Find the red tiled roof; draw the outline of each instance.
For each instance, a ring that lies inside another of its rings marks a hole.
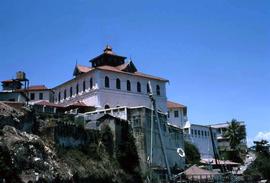
[[[69,105],[70,106],[82,107],[86,107],[87,106],[84,102],[78,101],[76,102],[75,102]]]
[[[168,80],[163,78],[158,77],[146,74],[140,72],[137,72],[133,73],[128,73],[129,74],[137,76],[151,79],[163,81],[168,82]],[[96,68],[99,69],[109,71],[121,73],[126,73],[127,75],[127,72],[125,72],[118,69],[121,68],[122,68],[121,65],[117,67],[107,66],[109,65],[103,65],[105,66],[100,66]],[[125,65],[124,63],[123,65]]]
[[[129,63],[125,63],[125,64],[120,65],[116,67],[106,65],[97,67],[88,67],[79,65],[77,65],[77,69],[78,67],[79,66],[84,72],[82,73],[87,73],[96,70],[102,70],[107,71],[120,73],[132,75],[141,77],[150,79],[157,80],[165,82],[168,82],[168,80],[163,78],[158,77],[146,74],[139,72],[134,72],[134,73],[122,71],[121,69],[123,69],[128,65],[125,65]],[[77,77],[63,83],[55,87],[56,88],[63,85],[71,82],[76,79],[80,77],[80,76],[81,75],[77,76]]]
[[[35,105],[40,105],[45,106],[43,105],[53,107],[64,108],[64,106],[59,104],[52,103],[45,101],[41,101],[34,104]]]
[[[221,165],[238,165],[240,164],[229,160],[218,160],[217,158],[217,163]],[[216,165],[216,160],[214,159],[203,159],[199,162],[207,164],[211,163],[212,165]]]
[[[39,90],[48,90],[48,88],[44,85],[33,85],[31,86],[30,86],[26,89],[30,91]]]
[[[2,83],[10,83],[14,81],[15,80],[6,80],[2,81]]]
[[[29,91],[40,91],[51,90],[49,89],[44,85],[31,85],[33,86],[29,86],[28,88],[25,89],[27,90],[23,89],[17,89],[16,91],[20,92]]]
[[[181,104],[169,101],[167,101],[167,108],[170,108],[168,109],[173,108],[184,108],[187,107]]]
[[[186,170],[185,169],[184,174],[188,176],[197,175],[216,175],[219,173],[211,171],[210,171],[200,168],[195,165],[192,166]]]
[[[123,64],[116,67],[116,68],[121,71],[125,69],[129,64],[130,63],[125,63]]]
[[[85,73],[90,71],[91,70],[93,69],[90,67],[85,66],[77,64],[77,68],[79,71],[80,72]]]

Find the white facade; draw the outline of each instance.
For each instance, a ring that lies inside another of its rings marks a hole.
[[[168,123],[169,123],[180,128],[183,128],[185,123],[188,121],[187,112],[187,107],[180,104],[179,104],[172,102],[168,101],[167,104],[168,112],[167,110],[167,115]]]
[[[150,81],[156,101],[157,106],[158,110],[163,112],[167,112],[167,108],[166,85],[167,80],[156,78],[158,77],[151,76],[136,72],[126,72],[119,69],[119,66],[115,67],[106,65],[99,67],[88,67],[89,71],[83,73],[78,75],[72,79],[54,88],[54,102],[59,104],[68,105],[72,104],[78,101],[83,102],[87,105],[95,107],[98,109],[110,108],[114,108],[122,106],[132,107],[139,106],[143,106],[151,108],[151,102],[148,95],[147,86],[148,81]],[[109,80],[109,87],[105,87],[105,80],[106,76]],[[120,87],[117,88],[117,80],[120,81]],[[130,84],[130,91],[128,88],[128,81]],[[138,91],[138,82],[140,86],[140,91]],[[128,64],[127,63],[120,65],[120,66]]]
[[[29,103],[33,103],[33,104],[37,102],[42,101],[52,102],[53,100],[53,92],[50,90],[36,90],[34,91],[28,91],[27,94],[29,99]]]
[[[184,127],[185,140],[186,140],[195,145],[198,149],[200,153],[201,157],[201,159],[210,159],[215,158],[214,155],[212,140],[210,130],[211,129],[207,126],[192,124],[189,122],[187,122]],[[213,141],[215,145],[216,150],[217,150],[216,129],[212,129]]]

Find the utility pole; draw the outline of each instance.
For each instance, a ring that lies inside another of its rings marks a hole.
[[[156,121],[158,125],[159,136],[160,138],[161,146],[164,157],[167,170],[168,174],[169,180],[171,180],[171,173],[170,168],[167,157],[166,150],[166,149],[164,145],[163,134],[162,134],[160,122],[158,114],[156,107],[156,100],[154,98],[151,83],[150,81],[148,82],[150,90],[149,97],[151,101],[153,110],[156,118]],[[154,129],[153,126],[152,119],[151,122],[151,152],[150,159],[151,157],[150,164],[151,162],[150,167],[152,164],[152,159],[153,153],[152,148],[153,150],[153,145],[152,138]]]

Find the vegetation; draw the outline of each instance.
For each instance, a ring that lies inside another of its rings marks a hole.
[[[270,146],[268,142],[269,141],[263,140],[259,141],[256,141],[254,142],[255,146],[255,150],[257,158],[256,159],[248,168],[244,173],[245,176],[249,176],[252,177],[253,180],[257,180],[264,179],[270,180],[270,172],[269,174],[270,166],[270,155],[269,148]]]
[[[135,183],[136,182],[141,182],[142,180],[142,178],[140,168],[139,158],[135,142],[130,126],[126,122],[125,125],[123,125],[121,132],[122,138],[121,136],[122,141],[118,146],[116,152],[116,158],[120,165],[122,169],[123,169],[128,173],[133,175]]]
[[[240,121],[239,123],[236,119],[232,119],[232,120],[233,121],[229,122],[229,126],[227,130],[224,135],[225,138],[229,139],[230,146],[230,150],[229,151],[221,152],[221,154],[224,159],[228,159],[233,161],[236,162],[243,163],[242,154],[244,154],[246,153],[242,151],[241,147],[241,143],[246,137],[246,130],[244,126],[240,125]]]
[[[138,183],[142,182],[142,178],[141,173],[139,167],[139,159],[136,148],[135,143],[128,124],[123,127],[121,132],[122,138],[121,142],[115,143],[111,128],[107,125],[103,126],[99,134],[97,134],[97,141],[91,143],[87,145],[83,145],[78,148],[66,148],[58,147],[58,156],[71,168],[74,175],[74,182],[99,182],[114,183],[112,182],[120,183],[129,182],[134,183]]]
[[[199,164],[200,162],[200,155],[199,151],[196,146],[186,141],[185,140],[184,145],[186,157],[186,163],[189,164]]]
[[[102,143],[104,146],[106,150],[110,157],[112,157],[114,153],[114,146],[113,135],[111,130],[109,126],[107,124],[101,131],[101,139]]]

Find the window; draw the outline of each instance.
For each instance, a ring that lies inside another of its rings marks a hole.
[[[31,93],[30,96],[30,100],[35,100],[35,93]]]
[[[64,91],[64,98],[65,100],[67,95],[66,94],[66,88]]]
[[[192,130],[191,128],[191,134],[193,137],[194,132],[193,128]]]
[[[127,91],[131,91],[131,84],[129,80],[127,80]]]
[[[156,87],[156,92],[159,97],[160,95],[160,86],[158,84]]]
[[[74,88],[70,87],[70,97],[72,97],[73,93],[73,89]]]
[[[179,117],[179,111],[177,110],[175,111],[174,112],[174,117],[177,118]]]
[[[198,136],[200,136],[200,132],[202,131],[198,130]]]
[[[116,87],[117,89],[121,89],[121,82],[119,78],[117,78],[116,81]]]
[[[170,111],[167,112],[167,117],[170,118]]]
[[[197,135],[197,130],[194,130],[194,133],[196,137]]]
[[[207,131],[205,131],[205,138],[207,135]]]
[[[141,86],[140,82],[137,82],[137,92],[141,92]]]
[[[86,88],[86,84],[84,80],[83,82],[83,90],[84,92]]]
[[[79,84],[77,84],[76,87],[76,93],[78,96],[79,92]]]
[[[108,109],[111,107],[109,105],[104,105],[106,106],[103,108]]]
[[[39,93],[39,100],[43,100],[43,93]]]
[[[150,93],[150,86],[148,82],[147,85],[147,93]]]
[[[94,88],[93,87],[93,80],[94,79],[90,78],[90,89]]]
[[[110,84],[109,77],[106,76],[105,79],[105,87],[108,88],[110,87]]]
[[[61,98],[61,92],[59,92],[58,95],[58,102],[60,102]]]

